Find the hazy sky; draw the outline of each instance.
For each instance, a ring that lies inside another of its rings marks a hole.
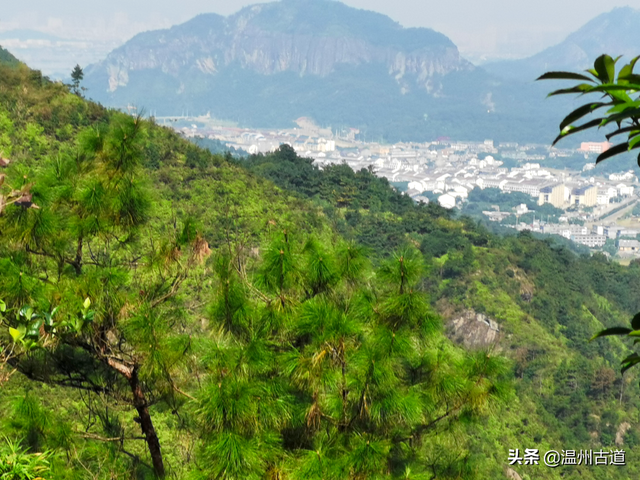
[[[599,14],[618,6],[640,7],[640,0],[537,0],[523,2],[516,0],[346,0],[346,4],[383,13],[405,26],[429,27],[448,35],[470,59],[477,59],[483,54],[491,56],[526,56],[559,42],[568,34]],[[199,13],[212,12],[227,15],[235,12],[243,6],[260,2],[248,0],[110,0],[106,1],[78,0],[22,0],[10,2],[5,0],[0,11],[0,32],[18,28],[36,29],[63,36],[122,41],[141,31],[168,26],[186,21]]]

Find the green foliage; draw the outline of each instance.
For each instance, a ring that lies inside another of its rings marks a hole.
[[[262,478],[276,474],[299,478],[303,473],[318,478],[367,478],[398,477],[407,471],[427,473],[428,467],[421,459],[428,455],[431,440],[453,439],[448,427],[456,418],[481,414],[502,399],[507,370],[504,360],[483,355],[469,355],[452,346],[442,334],[441,327],[418,283],[422,274],[422,258],[419,251],[408,249],[388,259],[375,274],[369,273],[349,244],[333,249],[313,239],[297,244],[286,231],[271,242],[256,268],[263,292],[257,296],[225,257],[217,261],[219,296],[213,305],[206,360],[207,384],[200,393],[198,410],[202,440],[202,478]],[[463,472],[456,462],[437,460],[434,467],[454,476]],[[340,268],[346,250],[351,268]],[[460,448],[457,455],[467,456]]]
[[[72,90],[76,95],[80,95],[80,83],[84,77],[83,69],[77,64],[74,68],[71,73],[72,85]]]
[[[640,100],[631,98],[640,88],[640,77],[632,72],[639,57],[634,58],[616,73],[616,64],[621,57],[614,59],[608,55],[604,54],[595,59],[594,68],[586,71],[590,76],[567,72],[549,72],[541,76],[539,80],[549,79],[556,80],[578,80],[583,82],[571,88],[554,91],[548,95],[581,94],[597,93],[608,101],[592,102],[582,105],[566,116],[560,124],[560,135],[555,139],[554,144],[563,138],[578,132],[596,127],[600,128],[615,125],[615,129],[606,135],[607,140],[619,135],[625,135],[627,140],[612,147],[597,157],[596,164],[614,156],[640,147],[640,108]],[[591,340],[603,336],[615,335],[633,337],[640,336],[639,323],[632,320],[632,328],[614,327],[602,330],[593,336]],[[634,352],[622,360],[621,374],[640,362],[640,357]],[[585,122],[578,126],[572,124],[595,111],[607,107],[606,113],[602,116]],[[637,158],[640,166],[640,153]]]
[[[497,205],[501,211],[514,213],[514,217],[508,217],[504,223],[509,224],[515,223],[515,214],[513,211],[515,207],[521,204],[525,204],[533,213],[520,216],[521,221],[527,222],[532,221],[534,216],[539,219],[543,219],[552,223],[557,223],[560,216],[564,215],[564,211],[549,204],[538,205],[536,200],[529,195],[519,192],[506,193],[496,188],[490,188],[482,189],[475,187],[469,194],[468,200],[462,209],[463,214],[478,218],[482,218],[482,212],[494,210],[493,206]]]
[[[640,147],[640,137],[636,138],[640,133],[638,119],[640,115],[639,105],[640,100],[631,98],[640,88],[640,77],[632,72],[639,57],[634,58],[616,73],[616,64],[621,57],[614,59],[608,55],[604,54],[595,59],[594,68],[586,70],[589,76],[570,72],[547,72],[537,80],[577,80],[583,82],[573,87],[553,91],[549,96],[557,95],[576,94],[582,95],[594,93],[602,96],[606,101],[590,102],[579,107],[567,115],[560,124],[560,133],[553,143],[557,143],[561,139],[573,134],[596,127],[600,128],[615,125],[615,129],[606,135],[607,140],[620,135],[626,136],[627,140],[612,147],[597,157],[596,164],[611,157]],[[605,114],[576,126],[574,123],[603,108],[607,108]],[[640,166],[640,154],[637,160]]]
[[[195,136],[189,139],[189,140],[202,149],[205,149],[214,154],[224,154],[229,153],[235,157],[244,157],[248,155],[247,152],[242,149],[231,146],[219,140],[215,139],[206,138],[198,136]]]
[[[1,47],[0,48],[0,63],[5,65],[8,66],[18,66],[20,63],[18,59],[5,49]]]
[[[43,475],[47,475],[49,468],[49,464],[48,457],[50,457],[50,453],[42,453],[30,454],[23,451],[18,443],[9,441],[5,437],[5,441],[0,446],[0,478],[3,480],[31,480],[44,479]]]
[[[316,167],[311,160],[299,157],[291,147],[283,145],[275,152],[268,155],[252,155],[240,164],[252,171],[271,180],[282,188],[294,191],[305,197],[313,199],[331,215],[336,228],[345,236],[378,252],[389,252],[402,247],[406,243],[408,234],[416,232],[423,234],[429,233],[436,234],[443,229],[437,223],[436,219],[451,215],[436,204],[423,205],[416,208],[412,200],[391,188],[386,179],[376,177],[371,169],[365,169],[355,172],[346,164],[326,166],[322,171]]]

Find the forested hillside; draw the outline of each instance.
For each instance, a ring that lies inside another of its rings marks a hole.
[[[522,478],[628,478],[638,475],[638,384],[633,370],[620,377],[617,364],[630,350],[620,340],[587,341],[601,327],[625,323],[640,307],[640,266],[621,267],[602,256],[580,257],[560,246],[528,236],[496,237],[472,220],[431,205],[415,205],[369,171],[354,172],[344,164],[319,170],[285,145],[273,154],[239,159],[209,153],[148,120],[105,109],[76,96],[23,65],[0,64],[0,433],[0,475],[10,479],[143,478],[259,479],[506,478],[510,448],[626,450],[627,467],[513,465]]]

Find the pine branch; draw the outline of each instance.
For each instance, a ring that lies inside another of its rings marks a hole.
[[[163,295],[152,302],[150,306],[152,309],[164,302],[176,294],[180,286],[187,276],[186,273],[180,273],[177,274],[172,283],[169,292]]]
[[[146,440],[146,437],[141,436],[123,437],[125,436],[115,437],[103,437],[96,434],[80,432],[73,432],[81,437],[87,439],[95,440],[105,442],[119,442],[127,440]]]

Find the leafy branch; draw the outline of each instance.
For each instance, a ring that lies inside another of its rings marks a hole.
[[[546,72],[536,80],[576,80],[582,82],[572,87],[552,91],[548,96],[597,94],[601,97],[599,101],[589,102],[570,112],[559,124],[560,132],[553,142],[553,145],[571,135],[594,128],[598,129],[614,125],[616,129],[606,134],[607,140],[626,133],[626,141],[615,145],[599,155],[596,161],[598,163],[619,154],[640,148],[640,79],[640,75],[633,73],[635,65],[640,57],[634,58],[616,73],[616,65],[621,57],[613,58],[605,53],[595,60],[594,67],[585,71],[586,75],[578,73],[559,71]],[[596,112],[600,115],[579,125],[573,124]],[[640,166],[640,153],[637,160]],[[600,111],[606,108],[605,113]]]

